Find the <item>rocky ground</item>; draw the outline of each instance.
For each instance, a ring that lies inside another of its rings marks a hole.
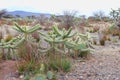
[[[64,75],[61,75],[59,80],[120,80],[120,48],[119,48],[120,46],[108,45],[110,46],[106,46],[100,47],[102,46],[98,46],[94,49],[96,50],[93,55],[91,59],[87,60],[84,62],[80,62],[80,60],[76,60],[74,64],[74,69],[70,72]]]

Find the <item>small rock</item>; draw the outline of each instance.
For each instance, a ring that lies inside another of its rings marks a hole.
[[[24,78],[24,75],[20,75],[20,79]]]
[[[87,77],[90,77],[92,75],[89,73],[88,72]]]
[[[84,80],[82,75],[81,77],[80,75],[79,80]]]

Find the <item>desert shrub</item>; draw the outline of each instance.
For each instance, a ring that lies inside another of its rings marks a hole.
[[[65,72],[69,72],[71,68],[71,64],[70,59],[69,59],[66,57],[64,57],[60,55],[53,55],[55,56],[51,56],[49,59],[47,64],[49,69],[57,71],[61,71],[60,72],[62,71]]]
[[[40,41],[40,37],[38,32],[34,32],[33,34],[32,32],[32,37],[37,40],[35,41],[38,42]]]
[[[31,60],[32,61],[27,61],[21,60],[23,61],[19,61],[17,65],[17,68],[19,73],[22,74],[26,75],[27,73],[29,75],[34,74],[39,72],[40,67],[40,63],[37,63]]]
[[[0,51],[0,63],[2,61],[3,57],[2,53]]]
[[[41,25],[46,25],[44,24],[48,22],[48,17],[43,14],[40,14],[39,18],[38,16],[37,18],[37,22]]]
[[[100,45],[104,46],[105,44],[105,40],[103,39],[100,40]]]
[[[106,38],[107,36],[105,34],[99,33],[98,37],[99,35],[99,39],[100,45],[104,46],[105,44]]]
[[[116,27],[117,26],[113,23],[110,27],[103,31],[104,34],[107,35],[112,34],[114,36],[119,36],[119,32],[120,30]]]
[[[96,21],[102,21],[105,15],[103,11],[97,11],[99,12],[94,12],[93,15],[94,16]]]
[[[1,30],[0,33],[0,43],[3,37]]]
[[[61,25],[62,26],[67,29],[71,28],[69,27],[74,27],[75,19],[76,13],[78,12],[74,11],[64,11],[62,16],[61,17],[61,22],[62,20]]]
[[[110,17],[103,17],[103,21],[106,22],[110,22],[111,21]]]
[[[88,30],[88,32],[93,33],[99,31],[99,27],[97,26],[93,27],[90,27]]]
[[[19,46],[17,50],[18,54],[20,58],[27,61],[31,60],[35,60],[34,61],[39,59],[37,59],[38,57],[37,46],[35,45],[33,44],[35,43],[25,42]]]
[[[97,45],[97,43],[96,39],[93,39],[93,44],[96,45]]]
[[[112,41],[113,43],[117,43],[119,41],[117,39],[113,39]]]

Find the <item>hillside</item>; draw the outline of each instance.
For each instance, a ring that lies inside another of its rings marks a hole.
[[[6,13],[14,16],[19,15],[22,17],[30,16],[34,15],[35,16],[40,16],[38,15],[43,14],[47,16],[48,17],[50,17],[51,14],[47,13],[37,13],[33,12],[21,11],[14,11]]]

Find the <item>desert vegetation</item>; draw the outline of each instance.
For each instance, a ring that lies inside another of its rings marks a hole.
[[[73,73],[76,73],[73,71],[79,67],[76,68],[75,64],[80,65],[80,67],[83,65],[89,66],[91,62],[90,61],[97,57],[102,55],[101,54],[97,54],[101,51],[96,49],[100,47],[102,51],[105,48],[109,47],[109,45],[119,46],[120,38],[120,11],[119,9],[117,10],[111,10],[110,15],[110,17],[105,17],[104,12],[100,11],[96,12],[93,16],[87,18],[83,15],[84,16],[76,16],[77,12],[78,11],[64,11],[63,15],[52,15],[48,17],[42,14],[37,17],[33,15],[25,17],[24,18],[18,15],[14,16],[6,14],[8,12],[5,10],[1,10],[0,13],[0,64],[2,64],[8,61],[13,61],[15,65],[14,65],[16,72],[12,75],[16,75],[18,76],[13,76],[5,77],[9,74],[4,74],[2,76],[0,76],[1,80],[5,79],[6,80],[58,80],[84,80],[81,76],[79,79],[73,77],[71,78],[66,77],[62,79],[62,75],[64,75],[68,76]],[[89,80],[97,80],[98,77],[93,79],[90,78]],[[3,66],[0,66],[0,71],[2,71]],[[110,78],[108,79],[104,78],[101,80],[110,80]],[[88,74],[91,76],[92,73]],[[93,64],[97,65],[95,64],[93,60]],[[84,79],[87,80],[89,79],[87,78]],[[118,76],[118,80],[120,79]]]

